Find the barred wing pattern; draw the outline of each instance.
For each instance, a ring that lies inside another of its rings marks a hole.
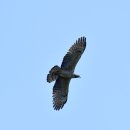
[[[84,51],[86,47],[86,38],[84,37],[79,38],[76,42],[76,43],[73,44],[67,53],[64,57],[61,65],[61,69],[66,70],[72,72],[70,73],[74,72],[75,67]],[[55,84],[53,88],[53,106],[55,110],[57,110],[62,109],[64,105],[67,101],[68,93],[69,85],[71,78],[64,78],[59,76],[55,83]]]
[[[72,71],[73,72],[75,68],[75,67],[84,51],[86,47],[86,38],[84,37],[79,38],[76,42],[76,43],[73,44],[67,53],[64,57],[61,65],[61,68],[65,70]]]
[[[68,94],[68,90],[70,79],[66,79],[62,77],[59,77],[56,81],[56,82],[53,88],[53,106],[55,110],[57,110],[62,109],[64,105],[67,101]]]

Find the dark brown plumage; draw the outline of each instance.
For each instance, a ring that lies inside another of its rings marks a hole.
[[[86,39],[85,37],[81,37],[73,44],[67,53],[64,57],[61,65],[61,69],[59,66],[55,66],[50,70],[48,75],[47,76],[47,82],[49,82],[49,83],[55,80],[57,80],[56,81],[53,88],[53,106],[55,110],[57,110],[62,109],[64,105],[67,101],[69,85],[71,78],[77,78],[81,76],[74,74],[74,72],[76,65],[78,62],[86,47]]]

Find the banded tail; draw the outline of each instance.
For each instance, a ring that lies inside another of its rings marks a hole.
[[[61,68],[60,67],[56,65],[57,66],[55,66],[50,70],[48,75],[47,76],[47,82],[49,82],[49,83],[56,80],[58,78],[60,71],[61,73]]]

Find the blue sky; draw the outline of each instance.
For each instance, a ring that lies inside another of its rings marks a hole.
[[[97,0],[99,1],[93,0],[67,0],[63,1],[57,0],[53,1],[35,0],[5,0],[0,2],[0,72],[0,130],[60,130],[73,129],[77,130],[81,129],[86,130],[130,130],[130,51],[130,2],[127,0]],[[77,66],[75,72],[83,77],[79,79],[73,79],[70,84],[69,95],[68,102],[61,111],[54,111],[52,105],[52,89],[54,83],[48,84],[46,81],[46,76],[51,67],[55,65],[60,65],[63,57],[71,45],[81,36],[86,36],[87,40],[87,48]]]

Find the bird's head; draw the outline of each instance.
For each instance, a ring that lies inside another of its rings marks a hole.
[[[74,73],[73,78],[80,78],[80,75],[75,74]]]

